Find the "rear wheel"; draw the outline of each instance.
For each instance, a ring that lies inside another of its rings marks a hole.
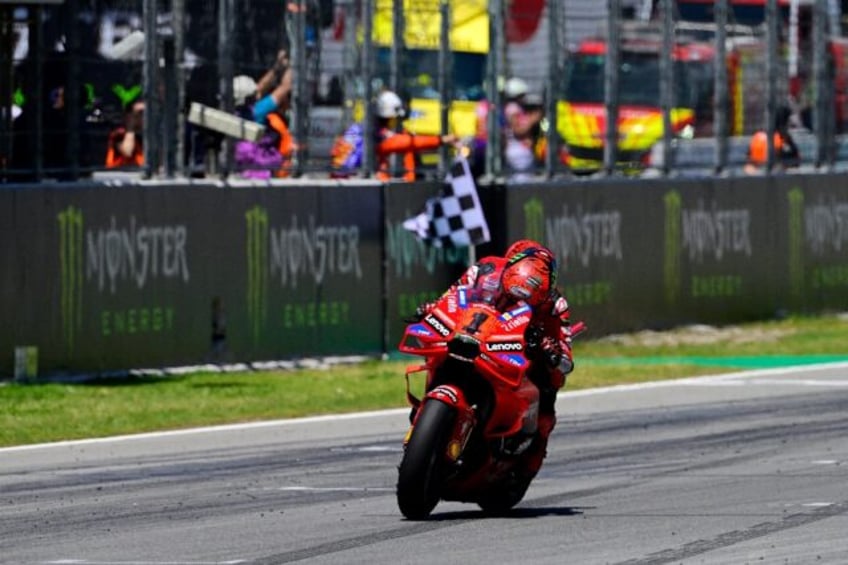
[[[532,477],[511,477],[511,478],[496,486],[491,489],[479,498],[477,502],[483,511],[489,514],[496,515],[505,514],[521,501],[526,493],[532,480]]]
[[[405,517],[412,520],[419,520],[427,517],[439,501],[441,484],[444,477],[446,468],[445,453],[452,429],[456,413],[454,409],[441,402],[430,400],[425,403],[405,450],[399,469],[399,476],[397,486],[397,494],[398,506]]]

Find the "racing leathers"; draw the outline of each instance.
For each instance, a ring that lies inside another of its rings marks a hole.
[[[556,423],[555,404],[557,391],[564,386],[567,376],[573,369],[573,360],[571,347],[570,312],[567,299],[553,286],[541,302],[535,306],[527,337],[528,357],[534,362],[528,376],[539,389],[540,396],[538,432],[525,456],[525,461],[521,470],[522,479],[531,479],[539,471],[546,453],[547,441]],[[453,292],[460,286],[474,287],[502,296],[501,279],[504,269],[508,264],[509,258],[488,255],[472,266],[448,289],[447,293]],[[422,317],[432,310],[434,303],[426,303],[419,306],[416,316]]]

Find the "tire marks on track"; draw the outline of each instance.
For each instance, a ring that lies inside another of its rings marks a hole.
[[[848,514],[848,500],[839,503],[817,508],[806,512],[789,515],[780,520],[764,522],[745,529],[726,532],[710,539],[703,539],[688,543],[678,548],[672,548],[651,554],[639,559],[633,559],[617,563],[614,565],[661,565],[671,563],[678,563],[685,559],[691,558],[714,550],[723,548],[779,532],[808,525],[823,520],[837,516]]]

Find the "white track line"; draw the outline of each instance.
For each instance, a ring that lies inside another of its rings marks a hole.
[[[0,448],[0,453],[7,453],[63,446],[78,446],[102,443],[111,443],[144,439],[256,429],[286,425],[310,425],[324,422],[363,419],[377,416],[408,415],[409,407],[396,409],[309,417],[238,424],[224,425],[88,439],[35,444]],[[600,395],[621,392],[688,385],[699,386],[735,386],[749,384],[740,380],[751,381],[756,384],[758,378],[785,375],[800,371],[807,372],[838,369],[848,369],[848,362],[836,362],[811,365],[803,365],[684,378],[595,388],[576,391],[566,391],[559,393],[567,398]],[[804,383],[803,379],[769,382],[766,384],[795,384]],[[834,380],[829,386],[846,386],[846,381]],[[818,387],[828,381],[809,381]]]

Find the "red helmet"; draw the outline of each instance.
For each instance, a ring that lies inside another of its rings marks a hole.
[[[516,300],[523,300],[532,306],[536,306],[544,302],[549,295],[552,285],[552,273],[549,262],[539,257],[528,255],[515,255],[508,262],[502,274],[501,281],[502,289],[507,295]]]
[[[517,241],[510,245],[506,252],[505,257],[510,263],[522,257],[535,257],[542,260],[547,263],[548,270],[550,274],[550,287],[555,286],[558,269],[558,265],[553,253],[549,248],[536,241],[528,239],[523,239]]]
[[[516,241],[507,248],[505,255],[507,259],[530,248],[545,248],[542,244],[530,239],[522,239]]]

